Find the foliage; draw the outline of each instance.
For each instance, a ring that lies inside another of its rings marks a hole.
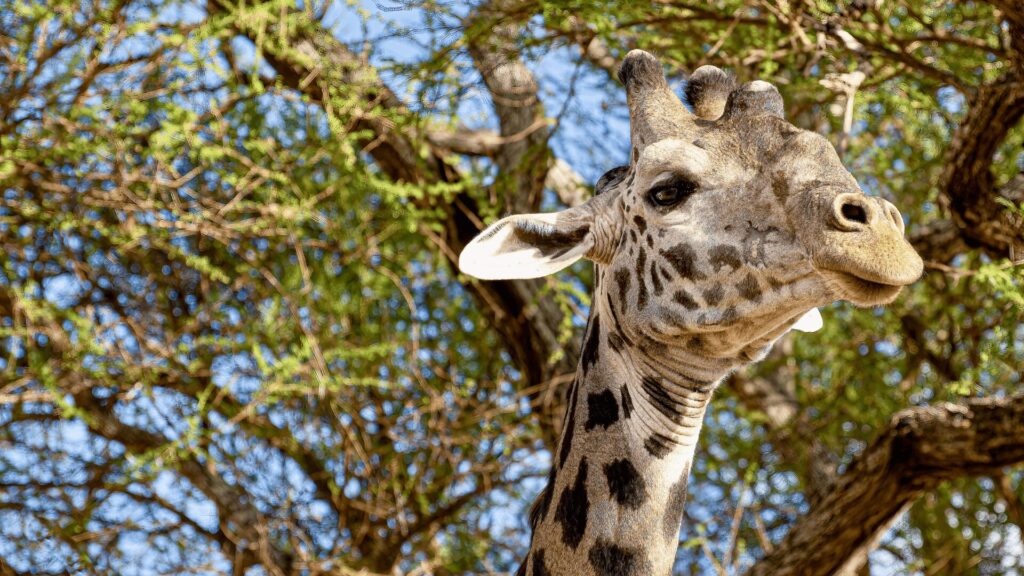
[[[0,455],[0,568],[29,573],[264,573],[431,572],[436,574],[511,570],[529,538],[524,517],[547,469],[539,382],[527,381],[494,317],[449,263],[453,211],[475,202],[476,218],[490,220],[512,203],[497,154],[447,150],[441,163],[432,155],[431,130],[502,129],[492,101],[480,96],[489,71],[474,65],[471,46],[494,28],[463,3],[303,6],[280,0],[239,8],[225,2],[93,1],[0,4]],[[622,91],[585,49],[596,42],[616,56],[635,46],[659,52],[678,87],[685,72],[709,61],[730,68],[740,80],[767,79],[781,87],[793,123],[842,139],[842,99],[819,84],[826,74],[865,70],[843,159],[868,192],[897,201],[915,230],[952,218],[942,200],[948,149],[979,88],[1011,73],[1006,27],[989,4],[902,0],[864,11],[861,2],[541,2],[489,2],[488,7],[521,26],[515,49],[538,79],[545,114],[555,119],[543,142],[591,181],[624,158]],[[680,573],[743,572],[808,508],[810,451],[782,455],[779,442],[818,440],[839,473],[898,409],[937,401],[1018,393],[1024,352],[1024,279],[1019,265],[1003,256],[967,245],[950,260],[930,261],[927,275],[885,311],[830,307],[824,332],[790,339],[745,379],[785,374],[799,414],[781,430],[727,386],[718,394],[702,438],[687,513],[695,523],[679,553]],[[871,555],[874,566],[899,572],[1008,574],[1023,571],[1020,470],[1007,470],[1005,477],[959,479],[917,502]],[[575,267],[536,294],[562,314],[546,363],[573,358],[588,305],[589,268]],[[394,178],[376,152],[408,134],[417,167],[458,177]],[[1024,129],[1015,125],[987,163],[1001,185],[1021,170]],[[348,47],[357,63],[321,64],[331,42]],[[392,88],[403,106],[365,88],[382,81]],[[536,203],[559,208],[559,191],[548,188]],[[290,80],[286,63],[310,67],[315,73]],[[836,44],[837,25],[862,49]],[[1003,198],[1001,205],[1018,218],[1019,203]],[[351,80],[358,62],[373,73]],[[313,96],[295,86],[321,86],[328,87]]]

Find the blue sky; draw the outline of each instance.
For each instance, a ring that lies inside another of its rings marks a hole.
[[[540,96],[549,115],[566,112],[551,142],[557,155],[568,162],[589,182],[594,182],[605,170],[627,162],[628,126],[623,91],[602,72],[595,72],[577,67],[574,49],[565,47],[555,49],[529,62],[542,88]],[[416,10],[381,11],[376,3],[364,2],[356,5],[334,3],[328,14],[327,23],[341,40],[357,47],[369,39],[375,47],[370,60],[384,71],[383,76],[398,94],[406,94],[410,86],[404,85],[401,75],[388,72],[394,65],[413,63],[426,56],[424,45],[436,34],[426,29],[423,12]],[[468,86],[476,86],[460,101],[457,116],[475,123],[471,127],[496,129],[489,99],[473,72],[469,71],[463,79]],[[179,492],[165,472],[152,481],[153,490],[172,501],[183,501],[186,513],[203,525],[211,525],[217,517],[211,505]],[[502,534],[508,529],[522,524],[522,502],[512,501],[491,511],[494,534]],[[77,289],[70,277],[67,281],[51,281],[44,288],[49,299],[58,303],[73,296]],[[700,501],[704,498],[722,499],[732,497],[695,484],[689,505],[694,515],[701,517]],[[226,361],[219,364],[215,380],[222,386],[238,386],[238,366]],[[63,440],[72,446],[85,445],[85,427],[69,423],[63,430]],[[883,551],[873,555],[880,573],[898,574],[900,567]],[[201,12],[193,7],[167,9],[162,17],[193,20],[201,18]],[[517,475],[522,467],[545,468],[549,462],[546,453],[536,453],[533,461],[514,463],[508,473]],[[282,472],[296,486],[301,487],[306,481],[296,470]],[[125,545],[144,557],[145,544],[127,539]],[[253,56],[249,43],[237,42],[242,56]],[[382,40],[400,28],[406,28],[411,32]],[[577,81],[571,98],[567,93],[567,86],[573,78]],[[166,430],[174,438],[184,433],[181,428]],[[951,97],[949,107],[954,110],[962,103]],[[357,13],[361,8],[371,14],[365,21]],[[728,427],[730,415],[726,414],[719,419]],[[538,492],[541,484],[538,480],[529,490]],[[159,414],[158,400],[149,407]],[[574,114],[578,110],[588,111],[585,115]],[[594,110],[603,110],[600,115],[590,114]],[[676,84],[677,93],[683,87]]]

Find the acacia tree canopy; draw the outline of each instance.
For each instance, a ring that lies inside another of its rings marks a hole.
[[[717,0],[713,2],[518,1],[365,3],[95,0],[83,2],[0,1],[0,574],[447,574],[512,572],[528,541],[527,509],[543,483],[589,304],[590,267],[582,263],[548,280],[477,282],[454,268],[459,251],[482,227],[504,213],[547,211],[584,201],[600,173],[628,161],[625,96],[614,78],[618,61],[632,47],[656,52],[679,93],[689,72],[706,63],[779,86],[791,122],[829,137],[867,193],[895,201],[909,221],[908,235],[926,261],[926,276],[883,311],[830,306],[821,333],[783,338],[767,360],[726,381],[709,412],[694,469],[677,567],[679,574],[1012,574],[1024,572],[1024,431],[1020,368],[1024,361],[1024,7],[1011,0],[981,2]]]

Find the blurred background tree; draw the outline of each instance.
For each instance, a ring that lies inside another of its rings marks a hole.
[[[452,262],[481,226],[503,213],[548,210],[582,201],[601,172],[628,161],[627,115],[615,65],[631,47],[656,52],[680,92],[688,71],[708,62],[728,69],[742,81],[764,78],[781,88],[792,123],[829,136],[867,193],[892,199],[910,220],[909,236],[927,262],[927,275],[884,311],[829,307],[823,332],[782,340],[769,360],[729,380],[716,395],[698,452],[677,573],[757,574],[800,518],[821,511],[826,496],[860,482],[856,457],[884,443],[892,415],[905,408],[972,397],[1007,399],[1020,392],[1024,347],[1024,230],[1024,7],[1012,0],[982,2],[755,0],[631,3],[582,1],[192,2],[149,0],[27,2],[1,0],[0,10],[0,574],[446,574],[512,572],[528,541],[526,510],[542,485],[588,307],[589,264],[545,280],[480,283],[459,275]],[[850,558],[849,574],[1020,574],[1024,569],[1022,468],[966,465],[912,469],[900,506],[884,519],[891,526]],[[996,447],[1017,460],[1024,433],[1014,428]]]

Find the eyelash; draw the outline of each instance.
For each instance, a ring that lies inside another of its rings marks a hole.
[[[696,184],[691,181],[680,178],[675,178],[668,182],[656,186],[648,191],[647,195],[650,202],[661,207],[669,207],[677,205],[683,201],[695,192],[697,188]],[[663,193],[669,193],[667,197],[663,196]]]

